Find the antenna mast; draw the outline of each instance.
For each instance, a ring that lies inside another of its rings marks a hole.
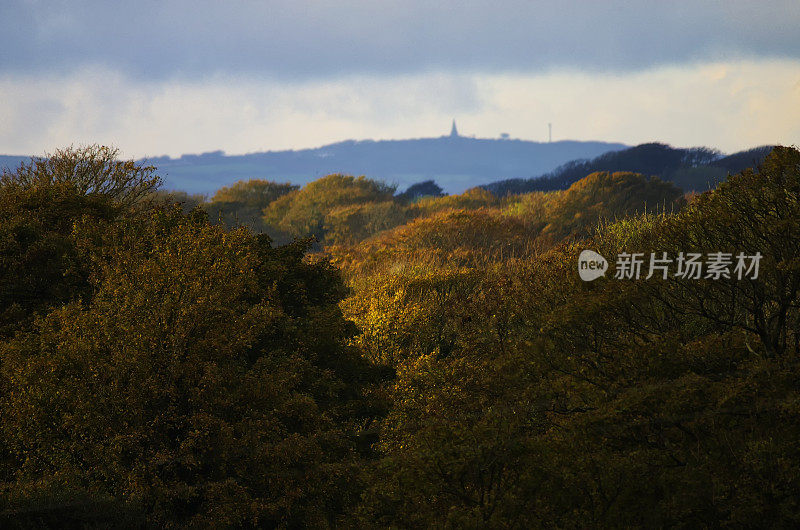
[[[548,142],[551,143],[552,141],[552,123],[548,123]]]

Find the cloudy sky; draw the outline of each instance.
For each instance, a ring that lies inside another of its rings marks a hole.
[[[797,0],[585,1],[316,0],[268,1],[141,0],[137,2],[2,0],[0,7],[0,154],[40,154],[70,144],[103,143],[118,146],[126,156],[176,155],[221,149],[232,154],[278,149],[312,147],[344,139],[433,137],[449,132],[450,119],[456,118],[462,133],[485,138],[507,133],[516,138],[544,141],[551,121],[554,139],[619,141],[631,144],[659,140],[679,146],[707,145],[727,152],[763,144],[800,144],[800,4]]]

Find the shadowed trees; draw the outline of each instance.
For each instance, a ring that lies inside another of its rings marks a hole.
[[[363,520],[390,526],[530,527],[545,526],[790,526],[800,520],[800,509],[792,492],[800,483],[797,394],[798,346],[798,258],[800,156],[795,149],[776,148],[757,170],[741,172],[715,191],[703,195],[679,213],[641,214],[606,224],[583,240],[563,243],[530,258],[496,261],[449,271],[446,265],[414,267],[413,258],[401,268],[355,265],[357,291],[344,307],[362,325],[362,348],[371,355],[391,353],[385,360],[397,366],[398,377],[391,387],[393,406],[383,425],[380,462],[368,470],[369,485],[359,512]],[[585,284],[575,272],[579,252],[590,247],[611,258],[621,252],[761,252],[763,268],[757,279],[620,281],[609,277]],[[372,305],[368,284],[389,285]],[[372,270],[373,280],[358,276]]]
[[[3,314],[7,330],[0,347],[0,522],[22,525],[51,520],[120,525],[332,526],[356,503],[361,483],[353,478],[369,449],[361,440],[363,429],[380,410],[381,402],[364,394],[380,374],[346,343],[356,328],[344,319],[337,304],[346,293],[337,272],[325,260],[306,261],[307,240],[273,249],[268,237],[212,225],[203,212],[130,201],[137,181],[113,187],[119,174],[93,175],[89,189],[60,172],[61,165],[52,162],[5,177],[0,188],[0,227],[5,247],[3,273],[16,282],[3,293],[15,304]],[[54,279],[39,287],[39,275]]]
[[[314,235],[328,254],[309,253],[310,239],[274,247],[268,235],[209,222],[206,212],[128,197],[126,180],[106,163],[111,186],[96,177],[88,187],[53,163],[4,177],[0,189],[0,297],[0,512],[0,524],[74,521],[76,525],[330,527],[535,527],[798,526],[800,511],[796,493],[800,485],[800,378],[800,152],[779,146],[758,166],[687,202],[673,185],[632,173],[592,173],[565,190],[499,199],[484,189],[404,203],[389,188],[369,179],[333,175],[292,191],[251,182],[220,192],[219,200],[255,209],[268,199],[264,220],[298,236]],[[758,277],[685,278],[615,279],[611,273],[590,283],[581,281],[575,267],[583,249],[593,249],[610,260],[626,252],[761,255]]]

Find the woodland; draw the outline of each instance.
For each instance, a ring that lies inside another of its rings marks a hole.
[[[390,528],[795,527],[800,525],[800,170],[800,150],[776,146],[758,166],[728,175],[704,193],[687,192],[655,176],[621,170],[590,172],[563,189],[501,195],[479,187],[447,196],[431,181],[402,192],[371,178],[332,174],[301,186],[262,180],[243,180],[205,197],[163,189],[157,167],[119,159],[117,150],[97,145],[63,149],[0,176],[0,528],[139,528]],[[758,277],[617,279],[610,274],[588,283],[578,277],[578,255],[587,248],[611,259],[623,252],[761,254]]]

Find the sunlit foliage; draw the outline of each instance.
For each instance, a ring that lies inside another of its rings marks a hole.
[[[443,528],[794,527],[800,524],[800,333],[800,151],[778,146],[757,169],[748,170],[689,200],[671,184],[634,173],[592,173],[563,191],[539,192],[500,199],[478,188],[459,195],[406,200],[376,181],[332,174],[296,190],[251,180],[220,191],[211,202],[259,213],[260,227],[208,222],[208,202],[192,210],[118,187],[75,183],[53,163],[4,177],[0,190],[0,479],[0,523],[66,522],[102,526]],[[578,254],[590,248],[613,260],[620,253],[738,252],[763,255],[758,278],[621,280],[611,273],[588,284],[577,275]],[[273,246],[268,230],[318,238],[314,253],[309,239]],[[127,182],[112,170],[107,179]]]
[[[117,158],[118,150],[110,147],[93,145],[85,147],[61,149],[43,158],[35,158],[13,171],[4,169],[0,182],[3,187],[19,187],[30,189],[65,184],[84,195],[101,194],[123,204],[130,204],[137,201],[151,192],[161,184],[161,179],[155,172],[155,167],[138,164],[132,160],[122,161]]]
[[[587,235],[599,221],[620,218],[636,213],[644,213],[648,208],[651,212],[660,211],[674,211],[682,206],[682,192],[673,185],[654,177],[648,180],[640,174],[621,172],[614,173],[598,172],[589,175],[571,186],[566,191],[558,193],[547,203],[544,214],[544,219],[547,223],[543,230],[543,235],[557,240],[569,235]]]
[[[429,268],[410,277],[390,276],[373,303],[366,287],[344,306],[363,326],[364,351],[398,366],[398,378],[392,386],[393,408],[384,422],[380,447],[385,457],[368,471],[369,485],[358,515],[386,526],[531,527],[794,526],[800,513],[793,491],[800,485],[798,407],[798,313],[800,201],[800,152],[778,147],[759,169],[735,176],[715,191],[702,195],[678,215],[661,210],[606,224],[584,241],[562,244],[529,259],[503,261],[449,275],[455,284],[444,287]],[[736,250],[765,255],[763,276],[751,281],[622,281],[605,278],[589,284],[579,281],[575,269],[579,251],[591,247],[609,257],[623,251]]]
[[[451,209],[475,209],[483,207],[489,207],[498,205],[500,201],[490,192],[481,188],[471,188],[463,193],[456,195],[450,195],[438,197],[432,196],[423,197],[414,203],[414,210],[418,212],[418,215],[428,215],[442,210]]]
[[[203,207],[207,211],[212,222],[221,222],[229,228],[240,226],[245,226],[257,233],[267,233],[274,239],[278,239],[284,242],[288,240],[282,234],[266,225],[262,218],[264,208],[279,198],[297,189],[297,186],[287,183],[278,183],[257,179],[251,179],[244,181],[239,181],[230,186],[219,189]]]
[[[338,208],[374,202],[383,202],[392,200],[394,188],[367,178],[334,174],[314,181],[299,189],[285,195],[267,205],[264,211],[264,221],[296,237],[312,236],[321,241],[327,235],[326,222],[328,215]]]

